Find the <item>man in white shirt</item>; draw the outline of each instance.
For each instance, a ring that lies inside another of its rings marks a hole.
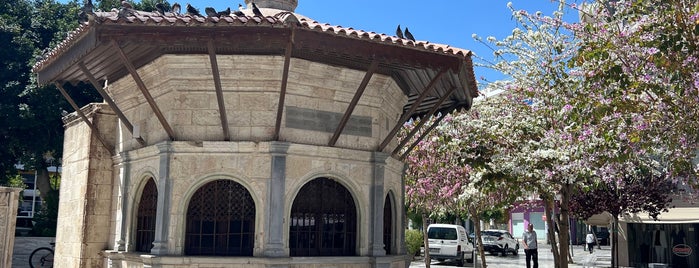
[[[586,241],[590,254],[593,253],[593,249],[595,244],[595,236],[593,235],[591,229],[586,236]]]
[[[537,237],[536,233],[533,229],[533,224],[529,223],[528,228],[523,234],[522,242],[526,258],[526,264],[527,268],[531,268],[530,264],[533,258],[533,268],[538,268],[538,262],[537,241]]]

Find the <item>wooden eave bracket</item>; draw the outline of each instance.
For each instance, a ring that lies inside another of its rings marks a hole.
[[[64,97],[81,118],[86,125],[92,130],[92,132],[99,141],[105,148],[110,154],[110,156],[115,156],[114,151],[112,147],[106,142],[105,138],[103,138],[98,129],[86,116],[67,92],[58,82],[54,82],[54,84],[59,90]]]
[[[130,121],[126,117],[113,100],[108,94],[105,89],[100,86],[97,80],[93,75],[87,68],[83,62],[79,62],[78,65],[81,70],[88,79],[93,87],[95,88],[104,100],[116,114],[121,121],[132,136],[134,132],[134,128]],[[136,137],[137,141],[144,147],[147,143],[140,137]]]
[[[292,25],[290,28],[291,30],[290,37],[285,50],[284,59],[284,63],[281,83],[280,88],[280,96],[279,96],[277,113],[276,117],[274,134],[273,139],[275,141],[279,141],[280,135],[281,123],[283,115],[286,93],[288,82],[290,63],[291,56],[294,45],[295,33],[295,26]]]
[[[226,141],[230,141],[230,133],[226,110],[225,103],[223,95],[221,83],[220,74],[217,61],[216,49],[214,44],[213,39],[210,39],[207,45],[212,71],[218,104],[221,122],[223,130],[224,140]]]
[[[116,41],[117,40],[111,40],[112,47],[117,51],[120,58],[122,62],[132,76],[140,90],[161,124],[168,135],[170,140],[175,140],[175,133],[166,120],[164,116],[157,105],[155,101],[149,92],[144,83],[138,74],[136,69],[132,63]]]
[[[404,153],[400,156],[399,161],[403,161],[407,156],[417,145],[421,141],[449,114],[451,113],[458,108],[461,104],[457,103],[454,103],[453,105],[448,108],[445,112],[440,115],[440,117],[431,124],[430,127],[423,132],[420,137],[419,137],[412,143],[410,147],[406,149]]]

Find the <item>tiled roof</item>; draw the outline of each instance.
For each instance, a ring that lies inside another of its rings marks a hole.
[[[40,70],[82,37],[94,26],[100,24],[128,25],[169,26],[209,26],[213,27],[232,26],[265,26],[272,27],[286,25],[292,23],[301,28],[329,34],[342,35],[352,38],[392,45],[411,47],[429,52],[440,53],[468,58],[471,52],[464,49],[454,48],[447,45],[431,43],[427,41],[415,41],[382,34],[318,22],[308,18],[291,12],[272,9],[262,9],[264,13],[271,14],[276,13],[272,16],[259,17],[250,15],[242,16],[231,15],[219,17],[193,16],[186,14],[175,15],[170,13],[165,15],[155,12],[149,12],[133,10],[129,10],[126,15],[120,15],[120,10],[114,9],[110,11],[96,11],[93,19],[83,23],[75,30],[70,32],[64,40],[44,55],[42,60],[38,61],[33,67],[34,72]]]

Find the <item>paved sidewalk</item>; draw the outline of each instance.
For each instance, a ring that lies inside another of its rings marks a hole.
[[[602,246],[601,249],[595,248],[592,254],[585,250],[584,246],[580,245],[572,245],[573,264],[569,264],[569,267],[581,267],[586,268],[611,267],[611,246]],[[526,267],[526,262],[524,253],[521,248],[518,255],[509,254],[505,256],[486,254],[486,264],[491,268],[519,268]],[[540,268],[550,268],[554,267],[553,256],[550,245],[543,244],[539,244],[538,257]],[[455,263],[451,262],[439,262],[434,259],[431,263],[431,267],[435,268],[448,267],[455,267]],[[416,268],[425,267],[424,259],[416,259],[411,263],[410,268]],[[479,256],[474,263],[466,263],[465,267],[481,267]]]

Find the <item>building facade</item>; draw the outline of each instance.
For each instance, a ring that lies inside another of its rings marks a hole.
[[[62,84],[88,82],[105,98],[103,103],[90,104],[65,117],[63,177],[71,179],[62,181],[56,247],[56,266],[65,267],[315,267],[331,263],[336,267],[406,267],[410,261],[404,248],[403,151],[415,133],[397,139],[401,126],[412,118],[443,117],[454,110],[469,109],[477,90],[469,51],[324,24],[294,13],[296,0],[256,1],[262,15],[252,13],[250,1],[244,15],[207,16],[139,11],[128,8],[106,12],[88,12],[86,21],[34,68],[40,83],[53,83],[71,103],[71,97]]]

